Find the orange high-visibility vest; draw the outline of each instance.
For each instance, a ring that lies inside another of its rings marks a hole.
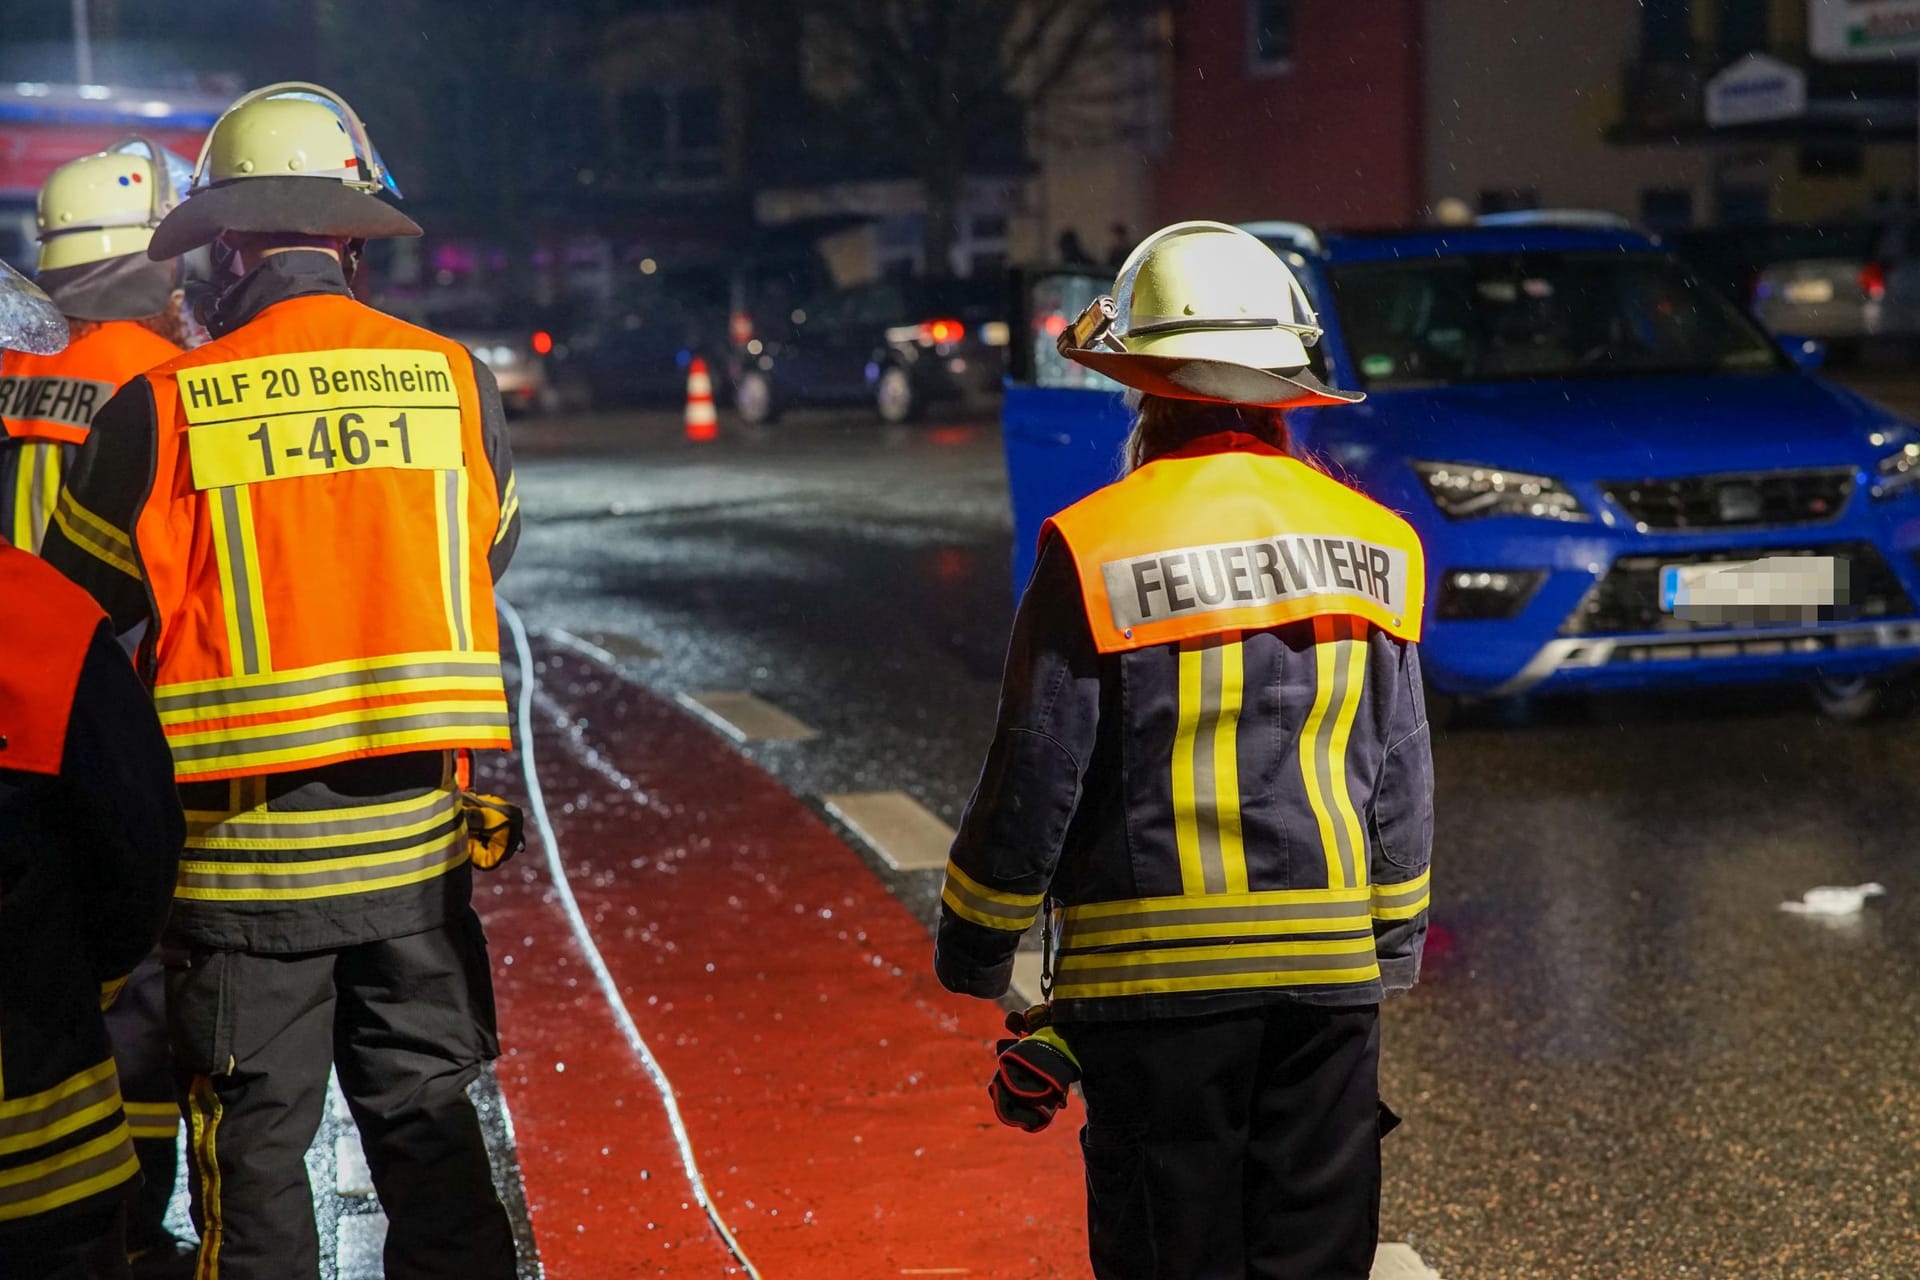
[[[48,776],[60,774],[72,704],[92,636],[106,616],[91,597],[51,568],[0,538],[0,699],[0,768]]]
[[[1357,616],[1407,641],[1419,640],[1425,583],[1424,556],[1417,534],[1404,520],[1366,497],[1249,436],[1225,432],[1149,463],[1053,517],[1045,527],[1060,534],[1072,554],[1096,649],[1109,653],[1239,631],[1263,629],[1319,616]]]
[[[337,295],[313,295],[277,302],[250,323],[149,373],[157,424],[155,476],[134,531],[135,552],[155,601],[155,702],[182,780],[233,778],[402,752],[509,746],[488,553],[501,516],[470,359],[462,346]]]
[[[0,356],[0,430],[21,453],[12,475],[12,492],[0,495],[0,509],[12,516],[0,532],[21,548],[37,552],[63,481],[63,448],[84,444],[95,413],[131,378],[182,353],[180,348],[135,321],[103,321],[53,356],[37,356],[10,350]]]

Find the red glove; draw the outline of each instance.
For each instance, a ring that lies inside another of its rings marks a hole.
[[[1025,1014],[1009,1014],[1008,1025],[1020,1038],[1000,1042],[996,1072],[987,1089],[998,1119],[1004,1124],[1029,1132],[1042,1131],[1068,1102],[1069,1087],[1081,1077],[1080,1066],[1059,1031],[1048,1024],[1043,1008]]]

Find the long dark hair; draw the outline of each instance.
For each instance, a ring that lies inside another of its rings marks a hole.
[[[1128,400],[1135,410],[1135,421],[1123,448],[1123,475],[1205,436],[1233,431],[1250,435],[1286,453],[1291,441],[1281,410],[1256,406],[1168,398],[1139,392],[1129,394]]]

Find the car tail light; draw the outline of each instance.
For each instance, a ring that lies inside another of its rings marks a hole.
[[[919,326],[919,341],[924,345],[942,345],[959,341],[965,337],[965,326],[961,321],[949,319],[937,319],[924,322]]]
[[[1878,262],[1869,262],[1859,272],[1859,286],[1862,293],[1867,299],[1877,301],[1885,298],[1886,288],[1885,266]]]
[[[543,356],[551,353],[554,345],[553,339],[550,333],[544,330],[533,333],[531,343],[532,348],[535,353]]]

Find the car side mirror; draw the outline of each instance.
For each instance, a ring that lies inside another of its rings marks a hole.
[[[1827,343],[1821,339],[1794,335],[1780,334],[1775,336],[1778,344],[1801,371],[1808,372],[1816,371],[1825,365],[1828,350]]]

